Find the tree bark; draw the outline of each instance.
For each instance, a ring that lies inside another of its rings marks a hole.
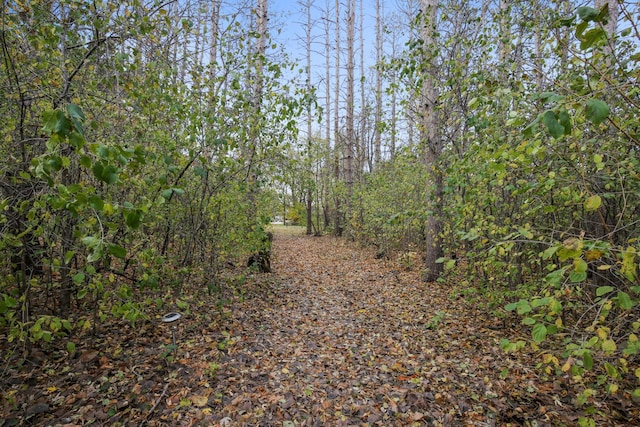
[[[311,10],[312,4],[311,0],[307,0],[306,6],[307,14],[307,21],[305,30],[306,34],[306,66],[307,80],[306,84],[308,92],[311,93],[312,89],[311,80],[311,35],[312,23]],[[306,197],[306,234],[310,236],[313,232],[312,215],[312,196],[313,198],[312,187],[309,179],[305,184],[307,188]],[[312,156],[312,114],[311,105],[310,102],[307,106],[307,140],[308,156]]]
[[[428,214],[425,233],[426,241],[425,266],[425,280],[429,282],[436,281],[442,272],[443,264],[437,262],[443,255],[441,242],[442,224],[442,207],[443,181],[442,170],[439,164],[442,150],[442,144],[439,133],[439,121],[437,105],[438,95],[435,56],[437,25],[437,0],[421,0],[422,11],[424,20],[421,29],[421,35],[423,43],[423,54],[422,58],[424,69],[423,82],[421,90],[422,119],[420,129],[421,142],[424,150],[424,161],[427,168],[427,208]]]
[[[380,67],[382,58],[383,42],[382,24],[381,5],[381,0],[376,0],[376,84],[376,100],[375,113],[374,144],[374,160],[373,162],[374,168],[377,168],[381,160],[381,133],[382,111],[382,71]]]
[[[324,20],[325,36],[325,104],[326,108],[325,125],[325,130],[326,150],[327,156],[331,151],[331,94],[331,87],[330,83],[331,79],[330,30],[329,8],[327,3],[327,15]],[[324,224],[325,228],[328,228],[330,224],[331,214],[330,210],[329,184],[324,184]],[[330,173],[328,169],[328,157],[327,159],[327,163],[323,169],[326,170],[326,182],[328,183],[330,177]]]
[[[341,149],[339,125],[339,116],[340,80],[340,56],[341,52],[340,35],[340,0],[336,0],[335,5],[335,22],[336,38],[335,42],[336,46],[335,63],[335,74],[334,119],[334,176],[336,184],[340,182],[340,159]],[[343,231],[342,220],[342,215],[341,196],[336,194],[335,206],[334,233],[337,236],[341,236]]]
[[[354,71],[354,53],[355,31],[355,0],[349,0],[347,12],[347,64],[346,69],[347,73],[346,92],[346,159],[345,170],[346,192],[346,228],[348,235],[351,231],[350,225],[352,210],[352,199],[354,179],[354,173],[353,166],[355,139],[354,116]]]
[[[212,0],[211,21],[211,27],[210,50],[210,67],[209,71],[210,75],[211,83],[213,86],[213,81],[215,77],[216,68],[214,65],[217,60],[217,56],[218,38],[219,28],[220,10],[221,0]]]

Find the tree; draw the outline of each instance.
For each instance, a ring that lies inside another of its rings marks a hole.
[[[341,28],[340,23],[341,19],[340,10],[340,0],[336,0],[335,5],[335,62],[334,66],[335,72],[334,101],[334,108],[333,112],[334,118],[334,175],[335,184],[338,185],[341,179],[341,151],[343,147],[341,142],[340,125],[340,102],[341,76],[340,63],[341,51],[340,34]],[[343,232],[343,217],[341,195],[336,190],[335,199],[334,226],[334,235],[341,236]]]
[[[313,91],[311,80],[312,76],[311,71],[312,39],[312,4],[311,0],[307,0],[305,6],[306,12],[305,39],[306,61],[306,82],[308,94]],[[307,180],[306,207],[306,234],[310,236],[313,232],[313,217],[312,213],[313,199],[313,189],[311,184],[311,180]],[[309,158],[312,154],[312,111],[312,104],[309,102],[307,106],[307,151]]]
[[[422,107],[422,116],[420,126],[421,142],[424,153],[424,161],[427,168],[427,181],[428,195],[427,206],[428,214],[425,229],[426,246],[425,259],[425,281],[434,281],[439,277],[443,269],[441,261],[443,254],[441,236],[443,230],[442,219],[443,175],[441,163],[442,143],[439,134],[439,114],[437,80],[437,69],[435,53],[437,49],[437,0],[422,0],[420,21],[422,42],[422,86],[420,96],[420,103]]]
[[[345,134],[346,144],[345,179],[346,185],[346,215],[347,233],[351,233],[349,224],[351,220],[354,179],[354,164],[353,166],[356,140],[354,122],[354,102],[355,80],[354,52],[355,36],[355,0],[348,0],[348,4],[346,12],[347,32],[347,40],[346,91],[346,136]]]
[[[381,160],[382,113],[382,79],[383,81],[382,69],[383,40],[384,40],[383,34],[382,15],[382,8],[380,0],[376,0],[376,76],[375,99],[376,106],[375,109],[374,147],[373,164],[377,167]]]

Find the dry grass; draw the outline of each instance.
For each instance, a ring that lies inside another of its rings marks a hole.
[[[306,227],[299,226],[276,224],[271,224],[268,229],[268,230],[273,232],[274,234],[285,235],[304,235],[306,231]]]

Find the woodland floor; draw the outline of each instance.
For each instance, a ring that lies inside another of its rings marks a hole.
[[[242,296],[221,307],[199,296],[193,299],[177,327],[178,357],[174,362],[166,355],[171,336],[169,327],[155,319],[132,328],[127,324],[113,325],[79,347],[73,356],[55,350],[48,354],[33,352],[20,365],[13,359],[2,361],[0,426],[16,425],[281,426],[520,426],[574,426],[583,415],[574,404],[576,393],[568,380],[544,380],[533,367],[537,362],[525,353],[509,356],[498,347],[500,338],[518,333],[452,294],[452,286],[422,282],[419,271],[406,271],[391,261],[375,260],[372,253],[331,237],[312,237],[280,233],[275,236],[272,260],[273,274],[252,274],[242,286]],[[630,403],[600,396],[596,407],[601,413],[596,425],[639,425],[638,408]]]

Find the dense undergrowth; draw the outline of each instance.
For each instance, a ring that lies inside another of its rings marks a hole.
[[[533,4],[514,4],[495,12],[489,25],[481,26],[480,10],[443,1],[440,5],[439,49],[429,54],[438,67],[435,77],[442,153],[437,164],[425,165],[425,141],[407,142],[377,163],[363,161],[349,189],[341,168],[344,146],[317,138],[298,142],[299,118],[319,102],[309,87],[287,79],[296,66],[258,51],[255,34],[232,22],[220,35],[216,61],[177,61],[179,54],[204,43],[200,30],[160,3],[75,2],[3,2],[0,75],[0,115],[5,119],[0,132],[0,318],[5,368],[43,349],[63,359],[116,319],[138,326],[164,310],[186,310],[192,303],[183,296],[243,295],[245,274],[224,275],[228,268],[243,267],[248,256],[265,250],[266,225],[276,213],[302,221],[315,210],[313,230],[340,231],[366,245],[374,245],[378,259],[398,256],[405,268],[419,268],[424,250],[427,220],[440,216],[443,273],[437,282],[453,285],[452,296],[477,305],[504,328],[523,328],[523,337],[504,336],[501,345],[504,352],[534,351],[536,371],[552,380],[567,381],[582,390],[575,401],[582,408],[581,425],[594,425],[600,400],[612,399],[635,403],[640,397],[640,284],[638,274],[640,223],[638,52],[639,35],[636,9],[627,2],[617,2],[617,28],[607,4],[600,8],[550,5],[545,15],[529,9]],[[407,115],[415,114],[411,91],[424,79],[424,49],[415,41],[400,55],[378,66],[397,77],[389,91],[406,88]],[[540,43],[531,62],[521,58],[528,35]],[[502,31],[512,7],[523,16],[534,16]],[[442,178],[442,194],[424,184],[435,170]]]

